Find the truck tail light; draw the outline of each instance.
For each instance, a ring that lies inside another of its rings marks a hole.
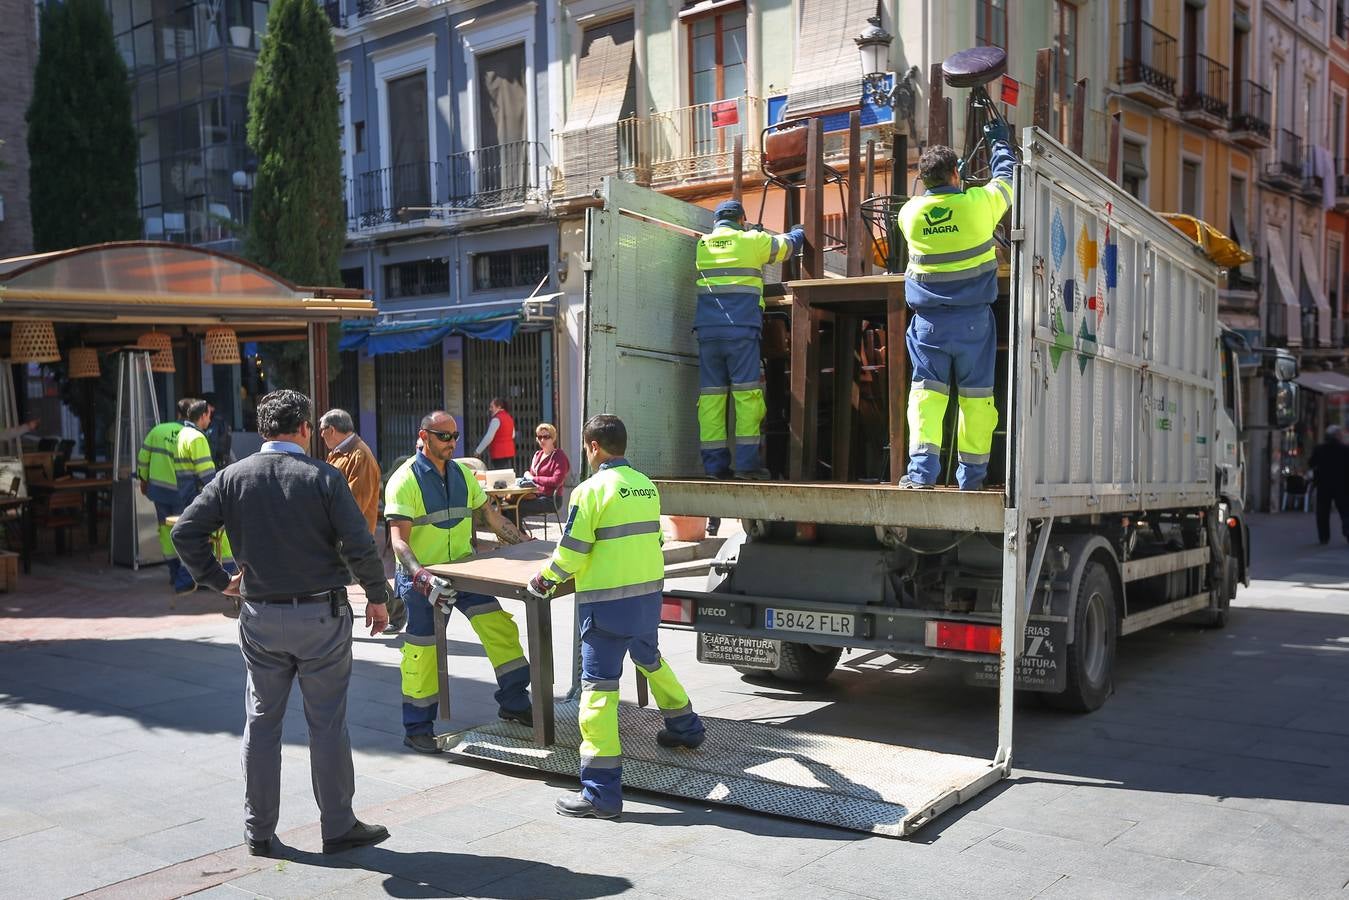
[[[675,624],[692,625],[694,620],[694,602],[690,599],[662,596],[661,611],[661,622],[665,624]]]
[[[931,620],[926,622],[925,635],[925,646],[944,649],[983,653],[999,653],[1001,646],[1001,630],[999,626],[946,621]]]

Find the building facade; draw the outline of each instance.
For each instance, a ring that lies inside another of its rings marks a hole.
[[[0,83],[6,86],[0,94],[0,151],[0,259],[26,254],[33,250],[29,197],[29,162],[25,116],[31,99],[37,54],[36,8],[32,0],[0,0],[0,20],[6,24],[0,30]]]
[[[342,259],[344,283],[371,291],[381,314],[374,328],[346,332],[342,345],[346,381],[334,392],[334,404],[350,407],[385,467],[412,452],[420,417],[443,406],[460,420],[462,451],[471,453],[487,426],[489,400],[505,398],[518,424],[516,471],[523,471],[533,450],[533,425],[556,418],[553,373],[557,229],[549,214],[550,185],[547,6],[533,2],[459,0],[431,5],[379,0],[344,0],[329,5],[339,63],[340,114],[348,216],[347,247]]]

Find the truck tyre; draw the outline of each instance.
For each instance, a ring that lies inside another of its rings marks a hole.
[[[1218,629],[1226,626],[1231,602],[1237,592],[1238,574],[1238,563],[1232,552],[1231,532],[1225,524],[1219,524],[1216,529],[1217,540],[1213,544],[1213,559],[1210,565],[1211,597],[1210,607],[1195,614],[1197,622],[1204,627]]]
[[[1114,583],[1101,563],[1089,562],[1084,569],[1076,597],[1075,608],[1074,639],[1068,648],[1066,682],[1063,693],[1041,695],[1050,706],[1073,712],[1090,712],[1102,707],[1113,688],[1113,671],[1118,633],[1117,606]]]
[[[823,683],[835,669],[842,654],[842,648],[783,641],[781,645],[778,667],[774,670],[735,668],[743,675],[754,677],[770,677],[778,680],[796,684],[811,685]]]

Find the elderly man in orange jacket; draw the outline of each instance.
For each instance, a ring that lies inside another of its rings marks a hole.
[[[351,415],[343,409],[331,409],[321,417],[319,433],[328,450],[327,462],[339,470],[344,476],[373,536],[377,526],[379,498],[382,486],[382,476],[378,462],[370,448],[355,432]],[[406,609],[401,599],[392,594],[388,609],[390,620],[384,634],[398,634],[406,623]]]

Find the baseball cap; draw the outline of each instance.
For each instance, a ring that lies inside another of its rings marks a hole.
[[[714,216],[718,221],[722,220],[741,219],[745,218],[745,211],[741,202],[734,200],[726,200],[718,204],[714,211]]]

